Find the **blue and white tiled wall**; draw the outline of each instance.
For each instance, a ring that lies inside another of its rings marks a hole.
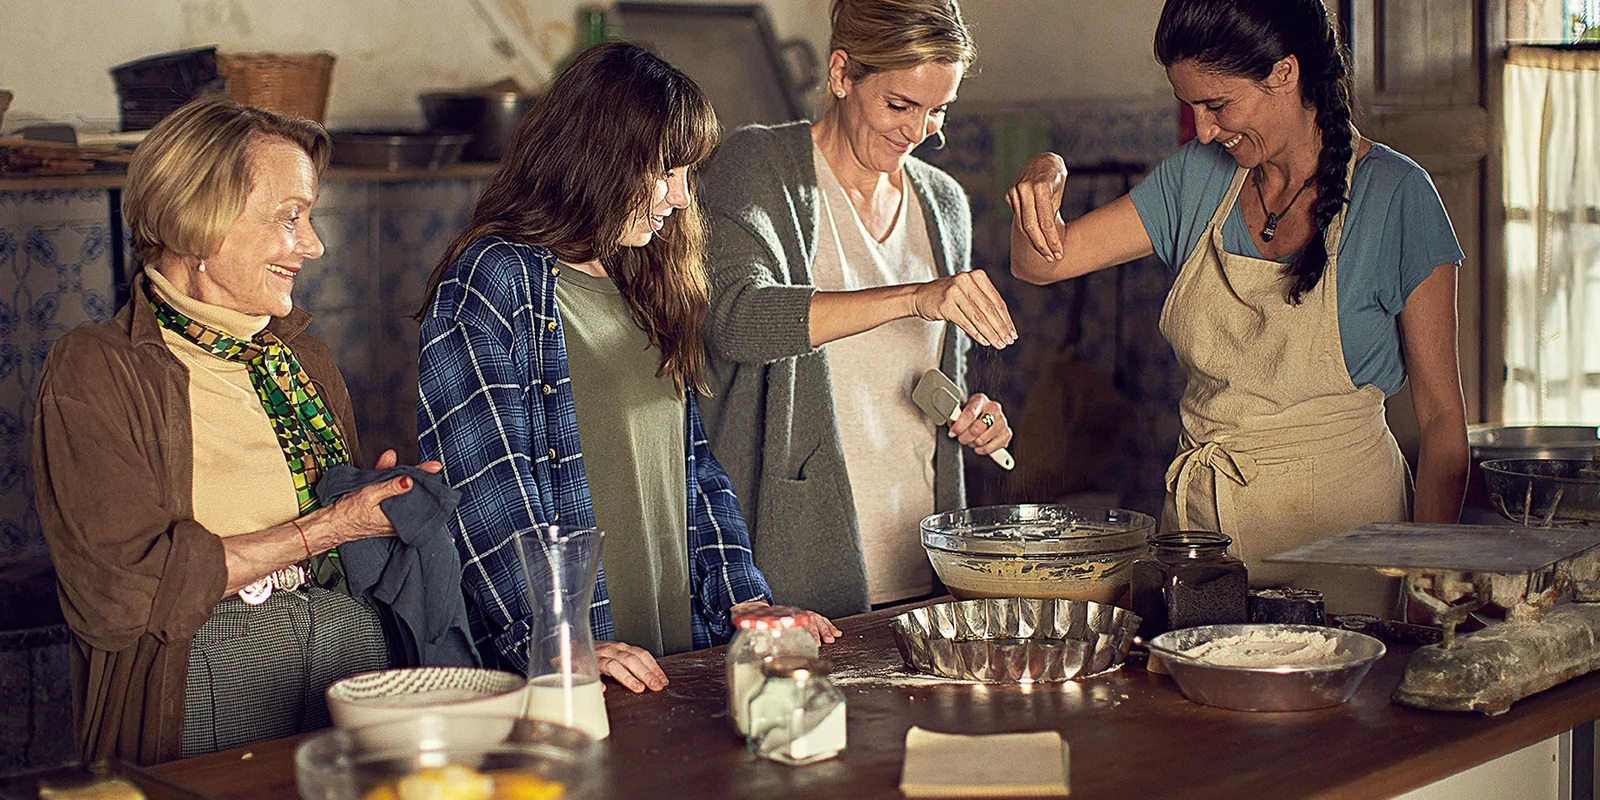
[[[1124,416],[1115,441],[1092,449],[1095,458],[1063,458],[1069,473],[1057,475],[1059,492],[1036,486],[1029,492],[1015,485],[987,459],[967,455],[969,503],[1048,502],[1075,491],[1096,495],[1108,503],[1158,515],[1164,492],[1164,475],[1178,436],[1177,403],[1184,384],[1170,348],[1156,326],[1173,275],[1159,262],[1150,257],[1072,281],[1039,287],[1014,279],[1009,273],[1010,210],[1003,197],[1027,157],[1046,148],[1062,155],[1070,167],[1118,165],[1135,173],[1069,176],[1062,211],[1067,220],[1114,199],[1177,146],[1176,106],[1170,101],[1059,101],[973,108],[964,103],[953,108],[945,130],[948,145],[938,152],[924,147],[918,154],[951,173],[968,190],[974,218],[973,267],[985,270],[1005,299],[1019,331],[1019,343],[1000,352],[975,347],[969,360],[969,389],[999,398],[1015,425],[1028,398],[1044,403],[1072,394],[1074,387],[1034,387],[1034,380],[1054,360],[1068,335],[1076,292],[1085,292],[1075,352],[1079,363],[1091,368],[1114,387]],[[1066,443],[1019,441],[1013,448],[1022,459],[1030,447],[1047,450]]]
[[[52,191],[0,192],[0,595],[0,696],[8,700],[0,709],[0,772],[61,763],[72,756],[68,637],[55,602],[54,585],[33,503],[30,436],[40,374],[51,344],[75,326],[105,319],[114,314],[109,194],[101,189]]]
[[[115,313],[108,193],[102,189],[47,191],[0,192],[0,561],[38,559],[46,554],[32,505],[31,436],[39,379],[48,350],[59,336],[79,325],[107,319]]]
[[[322,188],[315,223],[326,249],[325,256],[302,274],[308,276],[296,287],[296,303],[315,315],[310,331],[327,343],[337,357],[353,398],[364,456],[370,465],[384,449],[395,449],[402,463],[414,463],[417,456],[415,413],[417,397],[416,351],[418,326],[410,317],[420,306],[427,279],[449,243],[466,227],[473,207],[485,184],[485,179],[445,178],[396,181],[329,181]]]
[[[326,255],[303,272],[295,301],[315,315],[312,331],[330,345],[350,387],[368,463],[387,446],[397,449],[403,459],[415,459],[416,325],[410,320],[435,261],[466,222],[484,182],[480,179],[455,178],[402,181],[327,180],[314,222],[326,245]],[[0,564],[47,557],[34,508],[31,469],[31,431],[40,371],[51,344],[69,329],[114,316],[120,289],[113,275],[110,194],[107,190],[0,191]]]

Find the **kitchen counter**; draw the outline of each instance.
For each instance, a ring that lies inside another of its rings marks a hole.
[[[632,695],[612,684],[606,695],[613,736],[604,742],[599,798],[667,796],[772,800],[847,797],[865,800],[897,798],[905,731],[913,725],[944,732],[985,733],[1056,729],[1070,744],[1070,787],[1073,800],[1125,800],[1138,797],[1233,798],[1269,795],[1276,798],[1392,797],[1529,746],[1600,717],[1600,673],[1584,677],[1519,702],[1502,716],[1422,711],[1389,704],[1411,647],[1391,645],[1348,705],[1308,712],[1250,713],[1209,708],[1185,701],[1169,678],[1130,664],[1118,672],[1078,682],[1030,687],[932,683],[905,675],[885,622],[894,612],[884,611],[841,620],[844,639],[823,649],[848,700],[848,748],[837,759],[792,768],[747,755],[725,716],[722,647],[662,659],[671,684],[659,694]],[[294,797],[293,752],[298,737],[159,765],[152,771],[211,797],[241,800]]]

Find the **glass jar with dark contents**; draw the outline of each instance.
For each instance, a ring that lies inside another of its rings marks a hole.
[[[1248,577],[1245,563],[1227,552],[1232,540],[1225,534],[1203,531],[1177,531],[1148,536],[1149,552],[1135,561],[1132,567],[1132,610],[1142,618],[1139,635],[1146,639],[1165,632],[1199,625],[1244,623],[1248,621]]]

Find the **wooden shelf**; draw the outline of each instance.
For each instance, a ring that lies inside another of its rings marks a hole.
[[[126,176],[122,173],[97,173],[93,174],[31,177],[14,177],[0,178],[0,192],[48,191],[52,190],[121,188]]]
[[[380,168],[330,167],[323,180],[331,181],[350,180],[383,181],[471,178],[487,178],[493,175],[499,167],[498,162],[460,163],[435,169],[423,168],[409,168],[394,170]]]
[[[379,168],[331,167],[324,176],[324,181],[399,181],[437,179],[486,178],[494,174],[498,167],[496,162],[457,163],[436,169],[414,168],[391,170]],[[81,175],[0,178],[0,192],[46,191],[53,190],[122,188],[126,179],[125,173],[96,173]]]

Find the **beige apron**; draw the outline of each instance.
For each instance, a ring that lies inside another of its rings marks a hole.
[[[1216,530],[1232,536],[1234,552],[1248,563],[1251,586],[1291,585],[1323,590],[1329,613],[1368,613],[1391,616],[1397,583],[1368,570],[1265,564],[1260,559],[1372,522],[1409,520],[1410,478],[1406,463],[1385,421],[1383,391],[1375,386],[1354,387],[1342,355],[1337,306],[1337,252],[1346,214],[1342,210],[1327,230],[1328,259],[1323,280],[1296,305],[1285,301],[1281,263],[1224,252],[1222,230],[1249,172],[1240,167],[1200,241],[1181,268],[1162,311],[1160,329],[1172,346],[1189,379],[1179,407],[1182,425],[1178,454],[1169,468],[1162,530]]]

